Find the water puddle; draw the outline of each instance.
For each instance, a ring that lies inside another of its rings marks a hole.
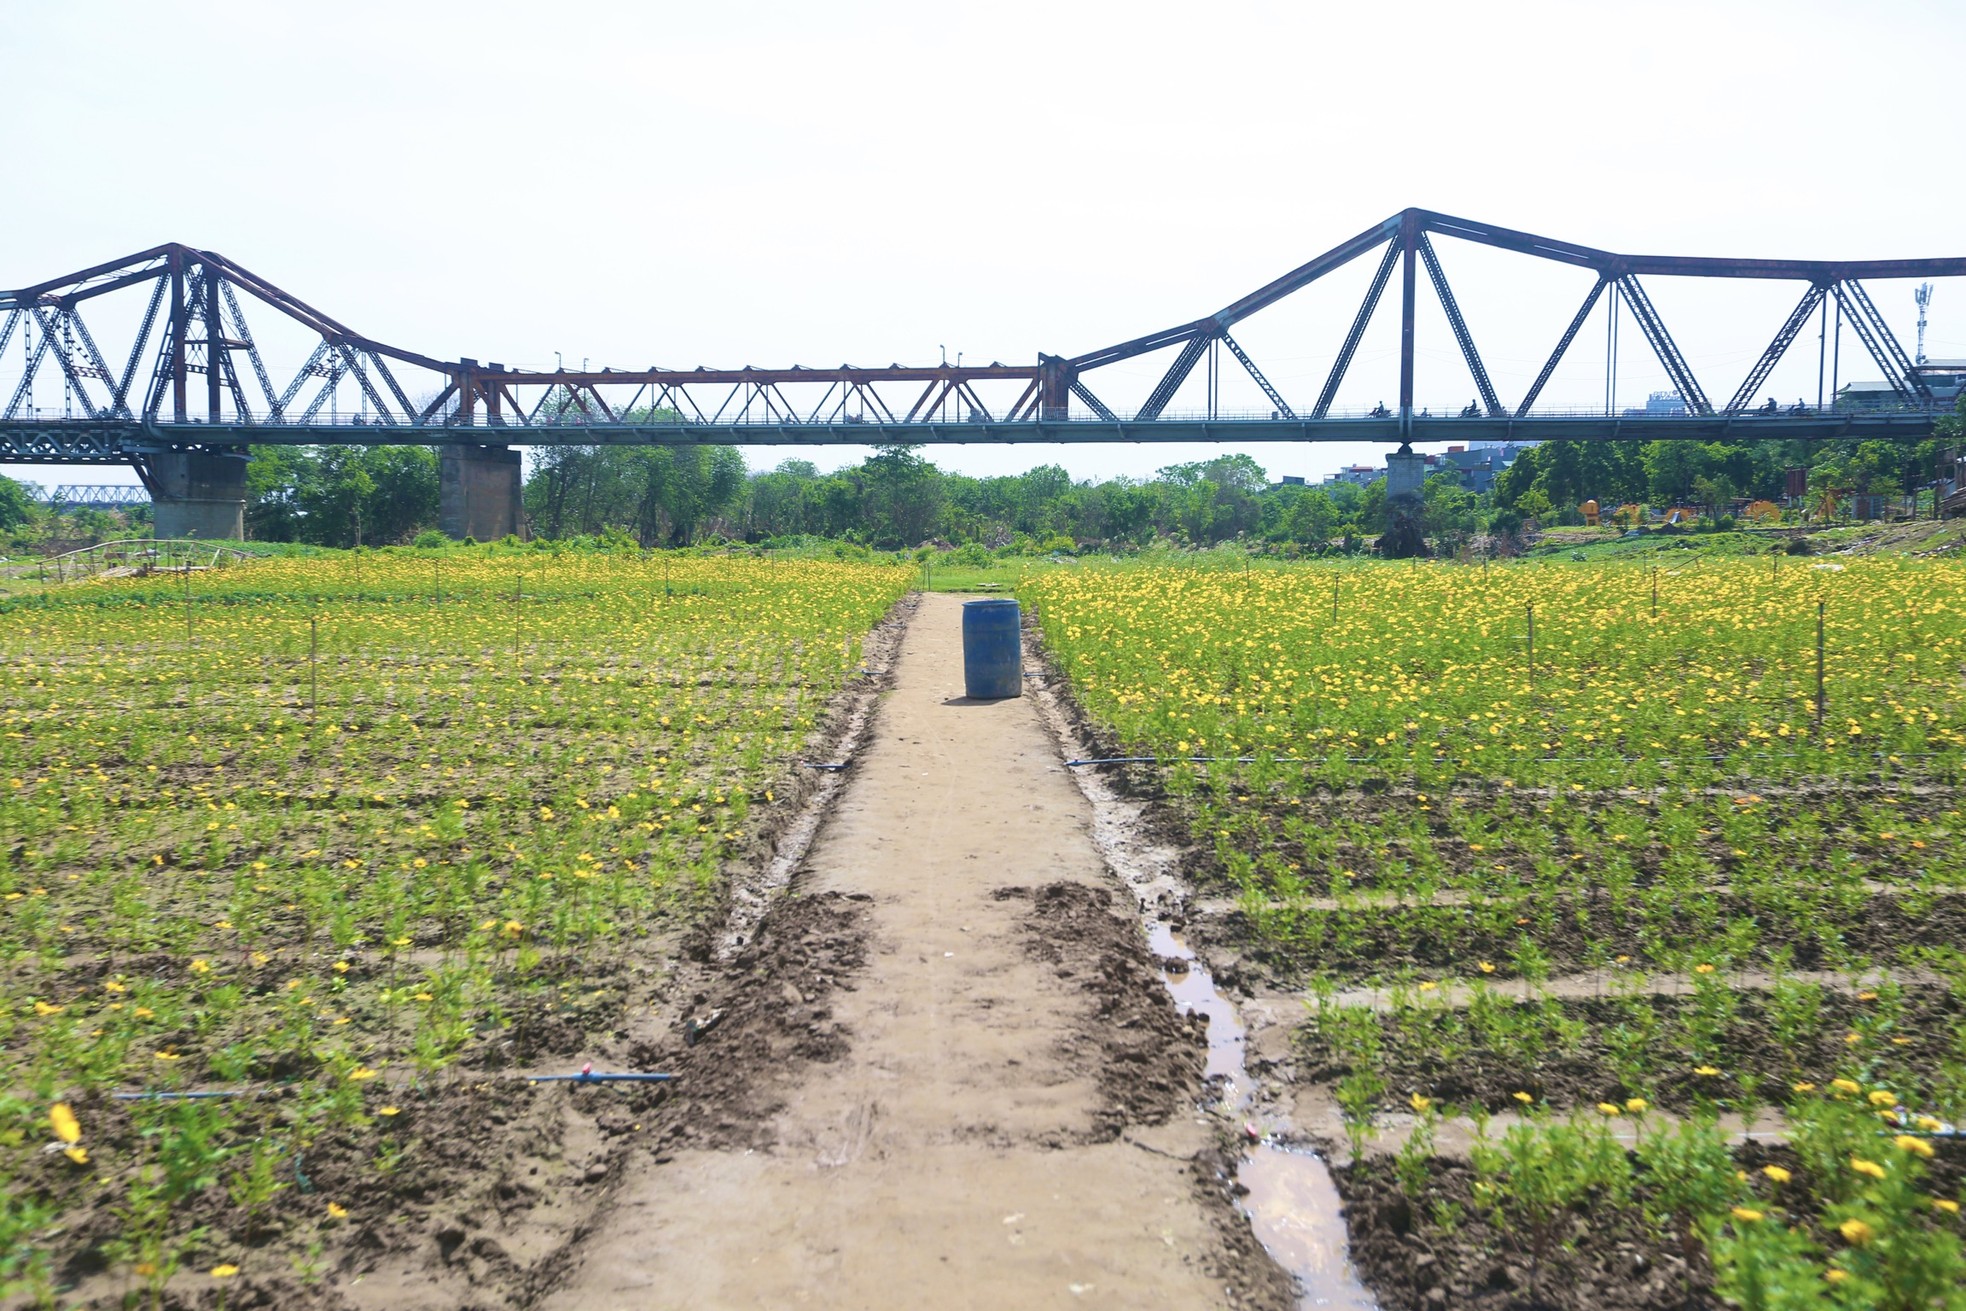
[[[1238,1182],[1249,1190],[1243,1201],[1255,1235],[1274,1259],[1297,1278],[1300,1288],[1299,1308],[1329,1308],[1335,1311],[1374,1311],[1375,1301],[1358,1281],[1349,1261],[1341,1198],[1322,1159],[1312,1152],[1264,1141],[1250,1150],[1237,1174]]]
[[[1299,1281],[1299,1308],[1338,1311],[1375,1311],[1376,1302],[1358,1280],[1348,1258],[1348,1239],[1342,1215],[1342,1202],[1324,1160],[1315,1152],[1276,1141],[1274,1135],[1289,1127],[1278,1118],[1248,1119],[1255,1093],[1246,1066],[1247,1031],[1234,1004],[1219,991],[1190,948],[1167,924],[1149,915],[1145,922],[1150,949],[1160,959],[1162,979],[1182,1012],[1202,1015],[1207,1021],[1205,1077],[1217,1087],[1216,1110],[1245,1120],[1245,1132],[1256,1136],[1237,1171],[1237,1182],[1247,1191],[1241,1203],[1256,1236],[1273,1259]]]
[[[1102,855],[1137,897],[1151,950],[1160,961],[1162,978],[1181,1011],[1204,1016],[1207,1022],[1206,1076],[1215,1092],[1210,1109],[1237,1122],[1251,1140],[1236,1176],[1246,1193],[1241,1203],[1256,1236],[1273,1259],[1298,1281],[1300,1311],[1376,1311],[1376,1302],[1359,1281],[1350,1263],[1341,1198],[1321,1156],[1278,1140],[1291,1129],[1281,1116],[1257,1110],[1256,1088],[1246,1067],[1247,1030],[1234,1003],[1222,994],[1190,948],[1161,916],[1163,909],[1186,903],[1177,852],[1153,839],[1144,804],[1117,792],[1093,769],[1071,771],[1093,810],[1093,835]],[[1086,755],[1053,688],[1039,681],[1030,690],[1048,727],[1073,756]]]

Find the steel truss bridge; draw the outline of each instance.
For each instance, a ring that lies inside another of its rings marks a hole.
[[[1851,261],[1735,259],[1625,255],[1419,209],[1406,209],[1210,315],[1078,356],[1039,355],[1035,364],[811,368],[527,370],[424,355],[367,337],[218,253],[172,243],[0,295],[0,362],[13,347],[26,360],[0,418],[0,462],[134,465],[155,493],[154,462],[170,453],[231,453],[246,444],[592,445],[610,443],[793,445],[914,443],[1439,441],[1541,439],[1924,437],[1945,410],[1871,300],[1864,279],[1966,276],[1966,257]],[[1436,251],[1435,237],[1449,237],[1591,271],[1596,278],[1525,395],[1510,402],[1498,394]],[[1752,367],[1724,399],[1697,379],[1641,281],[1653,276],[1777,280],[1802,284],[1800,297]],[[1592,311],[1605,297],[1625,307],[1686,407],[1683,414],[1656,417],[1546,411],[1537,401]],[[1318,395],[1307,404],[1287,399],[1233,335],[1241,322],[1359,259],[1376,260],[1369,287]],[[1751,400],[1812,318],[1836,310],[1891,386],[1892,402],[1863,410],[1754,411]],[[1444,313],[1480,398],[1463,417],[1414,414],[1416,294],[1422,269]],[[1399,408],[1343,414],[1332,407],[1363,336],[1396,277],[1400,321]],[[1100,397],[1101,370],[1172,347],[1173,360],[1138,410],[1121,414]],[[1269,403],[1254,415],[1218,410],[1217,368],[1242,368]],[[246,308],[311,346],[302,360],[270,361],[248,323]],[[117,295],[135,329],[104,345],[84,320]],[[1198,414],[1169,411],[1177,391],[1206,360],[1208,407]],[[33,407],[37,377],[64,391],[60,410]],[[341,411],[343,396],[357,397],[358,414]]]
[[[149,503],[150,495],[146,489],[128,484],[60,484],[39,499],[46,505],[56,508],[112,509],[139,506]]]

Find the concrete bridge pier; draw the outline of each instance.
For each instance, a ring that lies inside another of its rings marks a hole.
[[[1398,452],[1387,455],[1387,501],[1422,498],[1426,470],[1425,457],[1412,452],[1404,443]]]
[[[523,471],[521,452],[504,446],[468,445],[447,445],[440,447],[440,529],[451,538],[486,542],[512,535],[529,539],[522,500]]]
[[[243,540],[245,536],[244,514],[247,497],[247,452],[242,448],[212,450],[167,450],[150,453],[143,460],[153,501],[154,535],[160,539]]]
[[[1425,457],[1412,452],[1409,445],[1402,444],[1398,452],[1387,455],[1387,501],[1388,529],[1379,539],[1378,550],[1383,557],[1403,559],[1429,554],[1422,531],[1421,518],[1424,507],[1423,492],[1426,473]]]

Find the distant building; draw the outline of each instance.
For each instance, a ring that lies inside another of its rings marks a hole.
[[[1493,490],[1496,477],[1536,442],[1497,442],[1450,446],[1444,453],[1423,455],[1427,475],[1450,473],[1456,475],[1462,486],[1472,492],[1484,494]],[[1387,477],[1384,466],[1357,464],[1339,470],[1324,479],[1324,485],[1347,483],[1363,487]]]
[[[1507,463],[1513,462],[1515,455],[1511,447],[1505,446],[1472,451],[1463,446],[1452,446],[1440,457],[1441,471],[1457,473],[1463,487],[1471,492],[1484,493],[1492,490],[1496,476]]]
[[[1929,359],[1925,363],[1914,366],[1911,375],[1923,383],[1935,399],[1943,402],[1956,400],[1966,388],[1966,359]]]
[[[1835,406],[1840,409],[1873,409],[1893,407],[1901,403],[1900,393],[1890,382],[1880,380],[1845,383],[1836,393]]]
[[[1642,417],[1653,418],[1683,416],[1689,412],[1683,399],[1677,392],[1668,390],[1649,393],[1643,409],[1626,408],[1623,412],[1624,417]]]
[[[1362,487],[1385,477],[1385,468],[1366,464],[1357,464],[1338,470],[1324,480],[1326,485],[1344,483]]]

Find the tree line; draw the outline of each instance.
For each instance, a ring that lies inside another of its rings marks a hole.
[[[1163,467],[1151,477],[1075,481],[1061,466],[1043,465],[1018,475],[975,477],[941,470],[915,447],[884,447],[856,465],[825,473],[803,458],[752,473],[736,447],[546,447],[533,455],[522,495],[534,535],[549,538],[624,536],[644,546],[679,546],[715,539],[754,543],[811,536],[894,550],[927,544],[1128,549],[1163,541],[1203,547],[1233,540],[1269,543],[1305,551],[1355,550],[1388,527],[1385,485],[1271,483],[1263,467],[1241,453]],[[1924,441],[1636,442],[1553,441],[1523,451],[1486,494],[1470,493],[1451,472],[1428,477],[1418,527],[1441,550],[1481,532],[1510,536],[1526,518],[1573,518],[1580,504],[1724,507],[1743,499],[1782,500],[1793,468],[1805,469],[1809,490],[1903,494],[1930,482],[1944,452],[1966,442],[1966,425],[1956,413]],[[439,503],[438,456],[432,447],[380,446],[254,447],[248,467],[248,530],[255,539],[342,547],[404,543],[436,528]],[[0,527],[17,540],[34,535],[37,510],[18,485],[0,477]]]

